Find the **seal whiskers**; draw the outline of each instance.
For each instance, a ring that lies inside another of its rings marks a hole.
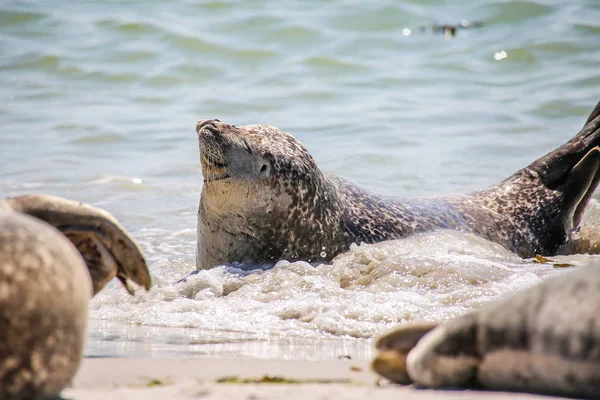
[[[304,146],[292,136],[272,126],[264,125],[232,126],[217,120],[200,120],[196,126],[202,169],[205,181],[201,196],[198,215],[197,268],[202,269],[229,262],[271,263],[281,259],[326,262],[342,252],[347,251],[352,243],[373,243],[404,237],[413,233],[443,228],[471,232],[501,245],[523,257],[567,251],[585,208],[600,180],[600,102],[580,132],[568,142],[517,172],[501,183],[471,194],[431,198],[403,199],[380,196],[364,190],[341,178],[322,172]]]

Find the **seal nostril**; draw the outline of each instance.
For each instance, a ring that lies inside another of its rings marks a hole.
[[[205,120],[201,120],[197,122],[196,127],[196,131],[198,134],[200,130],[204,127],[209,126],[207,125],[212,125],[213,129],[214,127],[216,131],[216,125],[215,127],[214,122],[221,122],[217,119],[211,120],[212,119],[207,119]]]

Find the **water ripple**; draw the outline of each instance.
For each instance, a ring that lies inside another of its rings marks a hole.
[[[158,284],[154,292],[129,300],[115,283],[93,303],[92,318],[102,319],[91,332],[89,354],[125,354],[134,351],[169,351],[197,354],[258,354],[271,344],[277,357],[292,357],[282,349],[295,343],[309,353],[334,354],[313,344],[331,340],[365,358],[369,356],[372,336],[407,319],[449,319],[493,298],[530,285],[557,271],[519,260],[474,238],[441,234],[377,246],[361,246],[328,266],[315,267],[300,263],[282,263],[273,270],[244,274],[230,266],[204,272],[182,285],[175,282],[194,269],[196,216],[201,186],[195,125],[199,118],[218,118],[231,124],[266,123],[279,126],[302,140],[323,170],[339,174],[367,188],[390,195],[412,196],[471,191],[499,181],[574,135],[600,97],[600,8],[595,1],[577,0],[562,4],[551,0],[446,2],[441,0],[387,0],[376,3],[341,0],[293,3],[177,0],[143,8],[141,1],[67,2],[10,1],[0,3],[0,149],[0,196],[44,192],[94,203],[113,212],[142,244]],[[454,36],[442,34],[435,24],[459,24],[463,19],[482,22],[480,28],[458,29]],[[600,238],[597,209],[593,209],[582,234]],[[594,256],[571,257],[574,264],[594,260]],[[228,348],[217,346],[227,341],[244,344]]]

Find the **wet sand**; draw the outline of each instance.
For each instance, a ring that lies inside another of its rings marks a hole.
[[[250,400],[267,399],[363,399],[367,398],[404,400],[451,399],[557,399],[561,398],[516,393],[457,390],[438,391],[418,389],[409,386],[377,385],[379,379],[369,368],[369,362],[348,360],[320,361],[294,361],[247,359],[142,359],[120,358],[88,358],[83,360],[81,367],[71,387],[63,391],[62,396],[66,399],[80,400],[111,399],[246,399]],[[257,382],[280,379],[285,381],[277,383]]]

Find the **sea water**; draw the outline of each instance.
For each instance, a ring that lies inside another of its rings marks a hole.
[[[567,270],[554,264],[583,265],[598,259],[591,255],[560,256],[545,263],[523,260],[497,245],[468,234],[440,231],[374,245],[357,245],[328,265],[281,261],[249,271],[228,264],[190,275],[195,269],[196,215],[202,183],[195,126],[198,119],[215,118],[236,125],[265,123],[278,126],[303,141],[323,171],[335,173],[379,194],[404,197],[469,192],[498,182],[575,135],[600,97],[600,3],[595,1],[394,1],[366,2],[346,0],[269,2],[263,1],[2,1],[0,7],[0,196],[43,192],[84,201],[106,209],[118,218],[140,244],[148,260],[155,287],[132,298],[114,281],[91,301],[87,356],[227,356],[299,359],[370,358],[374,337],[407,321],[444,321]],[[599,238],[600,210],[596,195],[584,220],[584,231]],[[462,24],[470,28],[457,30],[454,36],[432,29],[433,24]]]

